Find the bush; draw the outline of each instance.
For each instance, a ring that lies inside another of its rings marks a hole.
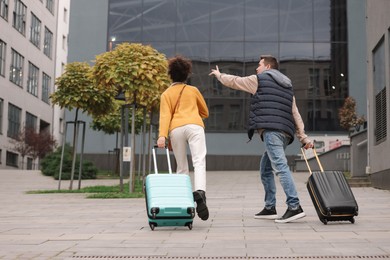
[[[56,151],[47,155],[42,159],[41,164],[41,170],[44,175],[48,176],[52,176],[56,179],[59,179],[60,164],[61,162],[62,147],[59,147]],[[69,145],[65,145],[64,153],[62,170],[61,179],[64,180],[70,180],[72,164],[72,149]],[[82,174],[81,179],[96,179],[96,177],[98,170],[93,164],[93,163],[89,161],[83,160]],[[74,179],[78,179],[79,168],[80,164],[80,159],[78,155],[76,159]]]

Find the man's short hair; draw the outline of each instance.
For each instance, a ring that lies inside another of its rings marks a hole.
[[[274,56],[270,55],[261,55],[260,58],[260,60],[264,59],[264,65],[270,65],[271,69],[277,69],[278,71],[279,67],[279,64],[277,60]]]

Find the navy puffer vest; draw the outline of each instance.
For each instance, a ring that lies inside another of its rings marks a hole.
[[[291,137],[290,142],[291,144],[294,139],[295,126],[292,113],[293,95],[293,90],[291,86],[283,86],[275,81],[272,76],[266,73],[257,74],[258,80],[258,88],[256,93],[252,96],[249,117],[249,124],[248,137],[251,139],[255,130],[259,129],[283,131]]]

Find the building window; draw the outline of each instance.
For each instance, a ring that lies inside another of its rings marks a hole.
[[[373,81],[375,101],[375,119],[374,132],[376,144],[378,144],[386,140],[387,134],[387,113],[386,90],[386,84],[385,61],[385,56],[384,39],[382,39],[375,48],[373,52]]]
[[[4,77],[5,75],[5,66],[6,50],[6,43],[1,40],[0,41],[0,75]]]
[[[11,138],[16,138],[19,134],[21,123],[21,110],[20,108],[13,105],[14,104],[9,104],[8,109],[8,127],[7,136]]]
[[[41,22],[33,13],[31,16],[31,21],[30,36],[30,40],[35,46],[39,48],[40,47],[41,31]]]
[[[10,72],[10,81],[21,87],[23,86],[23,71],[24,57],[14,50],[12,48],[11,53],[11,59]]]
[[[239,126],[241,119],[240,121],[240,116],[242,109],[240,105],[230,105],[230,111],[229,116],[228,129],[233,130],[239,130]]]
[[[313,95],[318,96],[320,95],[320,90],[319,86],[320,78],[320,70],[318,69],[314,69],[310,68],[309,71],[309,84],[308,91],[309,97],[313,97]]]
[[[35,131],[37,128],[37,117],[32,114],[28,112],[26,112],[26,118],[25,127],[28,129],[33,129]]]
[[[39,68],[38,68],[30,62],[29,63],[29,67],[27,83],[27,92],[28,92],[33,95],[36,96],[38,95],[38,82],[39,72]]]
[[[2,128],[3,130],[3,123],[2,125],[3,119],[3,110],[4,112],[3,107],[4,102],[3,99],[0,98],[0,134],[3,134]]]
[[[27,8],[22,1],[18,0],[15,0],[15,7],[13,15],[13,27],[22,34],[25,35],[26,27],[26,16]]]
[[[29,157],[27,157],[27,168],[25,169],[30,170],[34,169],[34,166],[33,159]]]
[[[330,83],[331,83],[331,79],[330,70],[328,69],[324,69],[323,72],[323,80],[324,92],[325,96],[331,96],[333,93],[333,89]]]
[[[62,134],[64,133],[64,127],[63,120],[61,117],[59,120],[59,133]]]
[[[46,27],[45,27],[44,44],[44,49],[43,51],[46,56],[50,58],[52,57],[52,49],[53,33]]]
[[[8,21],[8,2],[10,1],[6,0],[0,0],[0,16],[6,20]]]
[[[213,105],[211,106],[210,107],[210,114],[208,123],[208,127],[213,130],[218,130],[222,128],[220,121],[219,123],[219,118],[223,117],[223,112],[224,106],[222,105]]]
[[[53,15],[54,11],[54,0],[47,0],[46,3],[46,7]]]
[[[63,18],[65,23],[67,23],[68,19],[68,11],[65,7],[64,9],[64,12],[63,13],[64,17]]]
[[[6,153],[6,165],[9,166],[16,167],[17,169],[18,165],[18,154],[8,151]]]
[[[62,46],[63,50],[66,50],[66,43],[67,39],[66,41],[66,36],[63,35],[62,40]]]
[[[51,93],[50,94],[51,77],[49,76],[45,73],[43,73],[42,78],[42,101],[46,102],[44,103],[49,103],[49,97]]]

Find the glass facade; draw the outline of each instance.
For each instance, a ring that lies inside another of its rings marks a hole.
[[[291,78],[293,82],[297,104],[308,131],[340,131],[338,112],[348,94],[348,67],[346,0],[109,0],[109,7],[107,49],[123,42],[129,42],[149,44],[169,58],[180,53],[193,61],[193,74],[188,83],[198,87],[203,94],[210,109],[210,117],[206,121],[206,132],[244,132],[246,128],[250,98],[249,94],[233,90],[220,85],[215,79],[208,76],[210,69],[218,65],[222,72],[242,76],[254,74],[261,54],[271,54],[278,58],[281,71]]]

